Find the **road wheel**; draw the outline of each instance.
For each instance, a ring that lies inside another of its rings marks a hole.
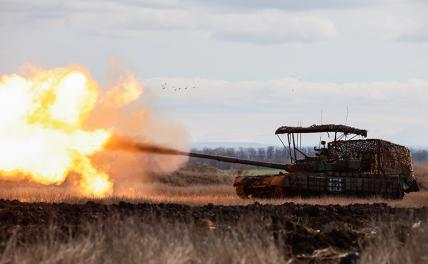
[[[245,192],[244,186],[242,185],[237,185],[236,188],[236,193],[240,198],[244,199],[248,199],[248,195]]]
[[[399,200],[403,199],[404,195],[404,192],[402,190],[398,190],[398,191],[391,193],[383,193],[382,197],[385,199],[398,200]]]
[[[274,187],[272,191],[272,198],[277,199],[283,198],[284,196],[283,188],[278,186],[279,187]]]
[[[404,198],[404,192],[401,190],[397,190],[399,191],[395,192],[392,198],[392,199],[396,200],[400,200]]]

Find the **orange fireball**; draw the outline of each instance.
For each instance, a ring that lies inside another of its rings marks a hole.
[[[98,87],[84,71],[75,67],[39,71],[31,77],[25,77],[15,74],[0,77],[0,173],[2,177],[11,180],[16,179],[20,175],[34,182],[45,184],[62,184],[69,173],[76,173],[80,175],[80,189],[83,194],[88,195],[102,196],[111,192],[112,184],[107,174],[95,168],[89,157],[102,149],[103,145],[110,137],[110,132],[104,129],[89,131],[82,129],[83,121],[96,104],[98,93]]]

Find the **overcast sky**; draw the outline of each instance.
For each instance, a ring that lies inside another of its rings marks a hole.
[[[90,70],[97,81],[105,82],[108,62],[112,58],[119,58],[142,80],[150,96],[154,96],[169,115],[186,127],[194,142],[221,141],[235,141],[258,142],[268,144],[277,142],[272,132],[280,125],[309,125],[320,122],[322,110],[324,123],[345,123],[347,108],[349,109],[348,124],[368,129],[370,137],[383,138],[411,146],[428,146],[428,0],[204,0],[97,0],[91,1],[25,0],[0,0],[0,74],[7,74],[16,71],[27,62],[47,67],[55,67],[79,63]]]

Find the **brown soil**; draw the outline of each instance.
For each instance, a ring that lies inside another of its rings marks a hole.
[[[106,204],[90,202],[83,204],[49,203],[24,203],[17,201],[0,200],[0,244],[2,248],[12,236],[21,241],[28,242],[35,241],[50,228],[55,225],[57,236],[66,238],[73,237],[85,232],[85,226],[89,223],[100,223],[111,217],[122,219],[133,217],[146,222],[188,223],[200,226],[201,230],[210,230],[210,232],[232,232],[236,227],[248,224],[247,220],[252,219],[251,223],[261,223],[263,231],[271,236],[285,251],[290,252],[295,258],[304,262],[321,261],[329,260],[335,262],[351,263],[357,260],[362,249],[375,233],[376,223],[380,221],[395,222],[405,218],[406,223],[425,222],[428,214],[428,208],[394,208],[384,204],[355,204],[343,206],[335,205],[309,205],[290,203],[279,205],[262,204],[256,203],[250,205],[236,206],[225,206],[208,204],[204,206],[194,206],[175,204],[132,203],[120,202],[116,204]],[[400,232],[406,233],[407,226],[403,225]],[[247,226],[249,233],[252,226]]]

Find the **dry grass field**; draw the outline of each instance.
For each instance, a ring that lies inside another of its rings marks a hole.
[[[421,192],[406,194],[403,200],[387,200],[377,197],[367,199],[361,198],[331,197],[309,198],[292,197],[284,199],[272,199],[268,200],[258,199],[243,200],[238,197],[232,184],[235,176],[259,173],[263,173],[263,170],[232,170],[222,171],[204,164],[191,164],[178,171],[168,175],[154,175],[147,181],[133,182],[130,187],[111,196],[100,199],[96,197],[81,197],[71,189],[66,186],[48,186],[30,183],[1,182],[0,187],[0,199],[12,200],[16,199],[23,202],[54,202],[83,203],[89,200],[105,203],[113,203],[121,201],[134,202],[177,203],[195,205],[204,205],[208,203],[223,205],[247,205],[256,202],[263,204],[281,204],[285,202],[291,202],[299,204],[309,204],[330,205],[334,204],[345,205],[356,203],[364,204],[385,203],[394,207],[419,207],[428,206],[428,164],[416,163],[414,167],[416,177],[421,188]],[[271,169],[264,173],[272,173]]]
[[[11,182],[2,182],[0,189],[0,223],[0,263],[206,263],[422,263],[428,260],[428,227],[427,222],[428,208],[428,164],[415,164],[415,172],[422,188],[421,192],[406,195],[402,201],[383,200],[379,198],[363,199],[328,197],[306,199],[294,198],[271,200],[242,200],[236,196],[232,183],[234,175],[254,172],[236,171],[222,171],[199,164],[188,166],[170,175],[154,176],[149,182],[145,181],[137,184],[122,194],[101,199],[80,197],[65,186],[45,186],[29,183],[17,185]]]
[[[196,206],[172,204],[140,203],[136,204],[122,202],[109,205],[91,202],[80,204],[25,203],[1,200],[0,205],[0,263],[285,263],[382,263],[422,263],[428,257],[426,240],[428,232],[427,221],[428,210],[424,208],[414,209],[389,207],[385,204],[333,206],[305,205],[286,203],[281,205],[257,204],[242,206],[220,206],[216,205]]]

